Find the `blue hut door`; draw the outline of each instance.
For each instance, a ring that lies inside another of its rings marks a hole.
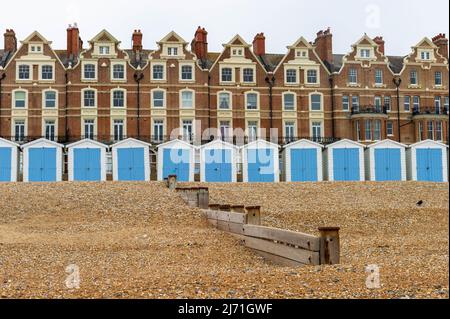
[[[169,175],[176,175],[178,181],[185,182],[189,182],[190,172],[190,150],[186,149],[174,149],[165,148],[163,154],[163,179],[168,178]]]
[[[417,149],[416,152],[417,174],[417,181],[443,182],[442,163],[442,149]]]
[[[0,182],[10,182],[11,180],[11,163],[12,157],[11,159],[12,153],[11,148],[0,148]]]
[[[360,170],[359,149],[355,148],[342,148],[340,149],[334,149],[333,152],[334,181],[360,181]]]
[[[317,166],[317,149],[291,149],[291,181],[295,182],[318,181]]]
[[[400,149],[375,149],[375,177],[376,181],[401,181],[401,158]]]
[[[118,174],[119,180],[124,181],[144,181],[145,179],[144,148],[123,148],[117,150],[118,160]]]
[[[29,148],[29,182],[47,182],[56,181],[56,148],[46,148]]]
[[[209,150],[204,150],[205,154],[205,182],[232,182],[232,167],[231,150],[215,149],[211,149]]]
[[[91,149],[87,148],[85,149],[74,149],[74,181],[101,181],[101,149]]]
[[[248,149],[247,152],[248,178],[248,182],[275,182],[274,165],[274,151],[271,149]]]

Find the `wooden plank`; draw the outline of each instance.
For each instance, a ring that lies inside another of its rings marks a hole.
[[[223,221],[219,220],[217,222],[217,229],[224,231],[229,232],[229,223],[227,221]]]
[[[235,223],[242,223],[242,225],[245,221],[245,214],[235,213],[220,211],[216,211],[217,217],[218,220],[234,222]]]
[[[206,214],[208,218],[209,219],[213,219],[217,220],[217,211],[213,211],[209,210],[205,212],[207,213]]]
[[[290,231],[256,225],[252,225],[246,224],[244,227],[244,233],[246,236],[275,241],[281,242],[293,245],[305,249],[318,252],[320,249],[320,239],[314,236],[297,232]]]
[[[245,246],[249,248],[268,253],[289,259],[299,262],[303,264],[312,265],[319,265],[319,253],[303,249],[290,247],[283,244],[274,243],[274,242],[262,239],[250,237],[245,238]]]
[[[266,252],[255,250],[253,250],[255,253],[261,256],[265,259],[277,265],[291,267],[301,267],[306,265],[292,260],[275,255]]]
[[[230,221],[229,226],[229,232],[236,234],[243,235],[243,224],[241,223],[231,223]]]

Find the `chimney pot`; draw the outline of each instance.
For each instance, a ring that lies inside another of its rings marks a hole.
[[[15,33],[13,29],[6,29],[6,31],[4,35],[4,50],[8,52],[13,52],[17,51],[17,39]]]
[[[257,33],[253,41],[253,51],[255,55],[262,56],[260,55],[265,55],[265,37],[263,32],[259,33]]]
[[[325,30],[320,30],[317,34],[317,36],[314,42],[315,47],[315,51],[322,61],[326,61],[331,64],[333,61],[332,40],[332,35],[331,30],[332,29],[328,28],[324,31]]]
[[[191,50],[196,54],[197,58],[202,60],[206,59],[208,51],[207,35],[208,33],[205,28],[198,26],[198,27],[195,33],[193,41],[191,43]]]

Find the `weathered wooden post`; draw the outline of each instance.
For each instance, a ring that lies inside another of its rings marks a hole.
[[[176,189],[177,185],[177,176],[175,175],[169,175],[168,178],[167,183],[168,189],[172,191]]]
[[[209,205],[209,189],[205,187],[200,187],[198,190],[198,207],[202,209],[208,209]]]
[[[249,206],[251,207],[246,207],[247,215],[247,224],[257,225],[261,225],[261,213],[260,211],[261,207],[259,206]]]
[[[320,264],[332,265],[340,263],[340,242],[339,233],[340,227],[319,227],[320,237]]]
[[[199,207],[199,195],[198,197],[199,189],[196,187],[191,187],[193,188],[188,188],[187,191],[188,205],[191,207]]]

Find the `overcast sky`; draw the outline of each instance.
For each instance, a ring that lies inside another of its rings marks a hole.
[[[285,53],[287,45],[294,43],[301,35],[312,42],[318,30],[331,27],[334,38],[334,53],[347,53],[352,43],[356,42],[365,32],[372,37],[383,35],[386,41],[386,53],[390,55],[405,55],[410,52],[410,48],[426,36],[431,37],[439,33],[449,33],[449,0],[345,0],[337,1],[327,0],[229,0],[225,1],[199,0],[146,1],[140,0],[81,0],[77,1],[31,0],[17,0],[2,2],[0,25],[2,32],[8,27],[15,30],[19,39],[23,39],[36,29],[53,44],[54,49],[66,49],[66,29],[69,23],[77,22],[80,28],[81,36],[85,43],[100,31],[105,28],[122,42],[122,48],[131,48],[131,32],[136,28],[140,28],[144,34],[144,48],[156,48],[155,42],[161,39],[173,29],[190,43],[197,25],[205,27],[209,33],[208,39],[210,51],[221,51],[223,43],[228,42],[237,32],[250,44],[256,32],[264,32],[266,36],[266,47],[268,53]],[[3,37],[1,37],[1,47],[3,47]]]

